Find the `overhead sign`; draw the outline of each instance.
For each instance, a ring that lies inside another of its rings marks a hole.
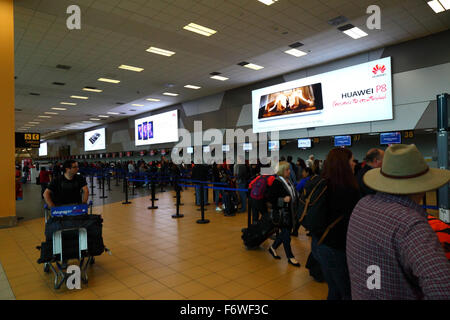
[[[391,132],[389,133],[381,133],[380,136],[380,144],[382,145],[397,144],[401,144],[401,133],[399,132]]]
[[[317,127],[393,119],[392,83],[391,57],[377,60],[334,71],[292,81],[252,91],[252,117],[253,129],[254,133]]]
[[[351,146],[351,140],[352,142],[351,136],[335,136],[334,139],[335,143],[335,147],[346,146]]]
[[[40,147],[40,134],[38,133],[22,133],[16,132],[15,135],[15,147],[18,148],[35,148],[39,149]]]

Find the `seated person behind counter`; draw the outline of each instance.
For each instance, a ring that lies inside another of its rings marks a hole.
[[[73,160],[66,160],[63,165],[64,174],[52,180],[45,191],[44,196],[45,201],[50,208],[57,206],[61,206],[73,204],[85,204],[88,202],[89,192],[85,178],[77,173],[79,168],[77,162]]]

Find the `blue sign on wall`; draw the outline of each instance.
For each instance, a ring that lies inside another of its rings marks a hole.
[[[401,144],[401,133],[399,132],[391,132],[389,133],[381,133],[380,136],[380,144],[382,145],[397,144]]]
[[[351,146],[351,136],[335,136],[334,139],[335,143],[335,147],[346,146]]]

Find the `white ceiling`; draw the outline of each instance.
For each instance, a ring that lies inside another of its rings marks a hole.
[[[255,0],[14,0],[15,36],[16,110],[16,130],[48,111],[60,113],[29,130],[45,134],[111,111],[126,113],[92,124],[83,124],[82,129],[177,103],[198,98],[310,66],[369,50],[433,34],[450,28],[450,10],[436,15],[424,0],[280,0],[269,7]],[[341,15],[347,17],[351,23],[367,32],[370,36],[354,41],[329,24],[328,20]],[[368,30],[366,26],[366,8],[373,4],[380,5],[382,12],[382,30]],[[66,8],[75,3],[81,7],[81,30],[69,30],[66,26]],[[218,31],[214,36],[206,37],[182,29],[191,21]],[[305,43],[301,50],[311,52],[306,56],[298,58],[283,53],[289,45],[297,41]],[[150,45],[177,52],[173,57],[158,56],[145,51]],[[255,63],[266,67],[258,72],[236,65],[242,61]],[[146,69],[140,73],[117,69],[122,63]],[[211,79],[209,74],[216,71],[231,79],[224,82]],[[111,84],[97,81],[101,76],[121,80],[121,84]],[[81,90],[85,85],[103,89],[102,93],[85,92]],[[202,86],[201,90],[191,90],[183,87],[188,84]],[[168,97],[161,94],[166,91],[179,93],[179,97]],[[89,100],[70,99],[71,95],[89,96]],[[57,64],[70,65],[71,70],[56,69]],[[60,106],[62,101],[78,103],[78,106]],[[147,102],[147,97],[160,98],[161,102]],[[53,111],[51,107],[66,107],[68,111]],[[132,103],[143,103],[146,107],[132,107]],[[64,82],[65,86],[55,86],[52,82]],[[168,83],[175,84],[173,88],[166,88]],[[41,93],[32,97],[31,92]]]

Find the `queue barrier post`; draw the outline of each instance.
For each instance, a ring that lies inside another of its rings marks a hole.
[[[132,202],[128,201],[128,180],[126,176],[124,176],[123,180],[125,196],[125,201],[121,203],[124,204],[129,204]]]
[[[102,196],[98,197],[101,199],[105,199],[109,197],[107,196],[105,196],[105,179],[104,174],[103,172],[101,178],[102,192]]]
[[[158,209],[158,206],[155,206],[155,186],[154,179],[152,179],[151,182],[151,199],[152,205],[148,207],[149,210],[156,209]]]
[[[248,229],[252,223],[252,211],[250,197],[250,193],[251,192],[247,191],[247,201],[248,217]]]
[[[111,176],[109,172],[107,174],[107,180],[108,190],[106,191],[112,191],[111,186]]]
[[[200,203],[201,219],[196,221],[199,224],[206,224],[210,222],[208,219],[205,219],[205,215],[204,200],[204,185],[202,184],[200,184]]]
[[[94,191],[94,177],[92,174],[90,177],[91,191],[90,197],[91,196],[95,196]]]
[[[179,213],[180,201],[180,186],[178,186],[178,182],[174,187],[176,188],[176,214],[171,216],[175,219],[177,218],[181,218],[185,216]]]

